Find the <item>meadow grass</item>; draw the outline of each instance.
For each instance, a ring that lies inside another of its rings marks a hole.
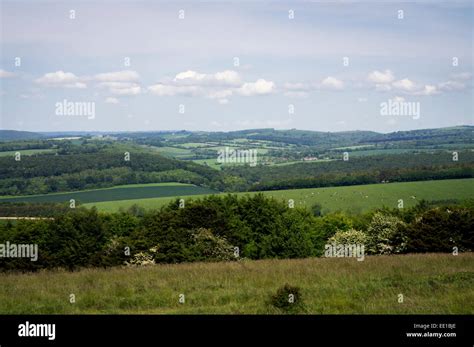
[[[270,298],[278,289],[286,284],[299,287],[302,295],[302,305],[297,313],[308,314],[474,314],[474,253],[465,253],[457,256],[449,254],[423,254],[380,256],[367,256],[364,261],[358,261],[354,258],[315,258],[288,260],[246,260],[216,263],[192,263],[129,268],[121,267],[106,269],[86,269],[76,272],[67,272],[62,270],[25,274],[0,274],[0,314],[69,314],[104,313],[123,314],[131,313],[148,314],[275,314],[284,313],[270,304]],[[179,303],[179,294],[185,294],[185,303]],[[75,294],[76,302],[70,304],[70,294]],[[403,303],[399,303],[399,294],[403,295]]]

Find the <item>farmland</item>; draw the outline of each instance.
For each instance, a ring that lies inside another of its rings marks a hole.
[[[69,202],[70,199],[74,199],[79,202],[84,203],[91,203],[105,201],[111,201],[122,200],[132,198],[134,199],[163,197],[182,196],[201,194],[209,194],[214,192],[213,190],[196,186],[190,184],[174,183],[156,183],[152,184],[145,184],[127,185],[110,188],[81,191],[75,192],[39,195],[15,197],[0,197],[0,202]]]
[[[471,252],[455,256],[448,254],[420,254],[389,256],[369,256],[360,262],[352,258],[315,258],[284,260],[237,261],[233,262],[156,265],[138,268],[86,269],[77,272],[57,271],[46,271],[30,274],[0,274],[2,289],[0,293],[0,314],[91,314],[98,313],[129,314],[133,313],[156,314],[263,314],[283,313],[269,303],[271,295],[286,283],[300,288],[302,300],[298,313],[333,314],[474,314],[474,256]],[[76,302],[72,304],[68,301],[70,294],[75,294]],[[179,303],[179,294],[185,294],[185,303]],[[398,302],[398,294],[404,295],[403,303]]]
[[[53,153],[57,151],[54,149],[31,149],[29,150],[9,151],[4,151],[0,152],[0,156],[3,157],[10,156],[14,157],[17,152],[20,152],[22,156],[26,156],[38,154],[49,153]]]
[[[404,207],[414,206],[419,200],[447,200],[451,199],[462,200],[471,198],[474,187],[474,179],[457,179],[452,180],[393,183],[341,187],[298,189],[262,192],[265,194],[283,200],[293,199],[296,206],[310,206],[316,203],[322,204],[323,212],[342,210],[357,213],[384,206],[397,207],[399,198],[404,200]],[[99,210],[111,212],[137,204],[146,208],[159,208],[175,198],[165,197],[164,198],[132,199],[117,201],[107,201],[85,204],[85,206],[96,206]],[[238,193],[238,195],[251,194],[256,193]]]

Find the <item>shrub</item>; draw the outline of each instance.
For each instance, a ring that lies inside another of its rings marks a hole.
[[[234,252],[234,248],[225,238],[214,235],[211,230],[203,228],[199,228],[193,235],[194,244],[192,247],[192,252],[196,260],[209,261],[227,261],[236,259]]]
[[[406,250],[406,237],[404,234],[405,223],[400,219],[394,216],[386,215],[377,212],[373,217],[367,231],[367,252],[374,254],[385,254],[400,253]]]
[[[408,238],[407,247],[407,252],[453,252],[453,247],[457,247],[459,251],[470,251],[474,250],[474,215],[472,209],[453,207],[445,207],[443,208],[435,208],[427,211],[420,215],[411,223],[407,227],[406,233]]]
[[[311,212],[312,212],[314,216],[318,216],[318,217],[322,215],[322,208],[321,204],[317,203],[316,203],[311,206]]]
[[[343,213],[335,213],[333,214],[329,214],[319,218],[314,218],[314,230],[312,234],[312,242],[314,249],[313,254],[317,256],[321,256],[324,252],[325,246],[327,243],[328,239],[335,235],[336,231],[346,231],[352,229],[352,220]]]
[[[363,232],[358,230],[352,229],[345,231],[337,231],[335,235],[331,237],[328,241],[329,244],[335,243],[336,244],[361,244],[365,245],[367,241],[367,235]]]
[[[271,305],[279,309],[290,313],[300,311],[303,307],[303,303],[301,294],[301,290],[299,287],[288,285],[290,284],[285,284],[284,286],[279,288],[276,293],[272,295],[270,301]]]
[[[155,264],[154,255],[157,251],[157,247],[149,249],[147,252],[139,252],[135,254],[134,255],[130,261],[131,262],[126,262],[124,263],[128,266],[146,266],[153,265]]]

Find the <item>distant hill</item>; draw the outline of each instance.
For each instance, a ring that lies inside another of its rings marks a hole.
[[[40,139],[45,137],[43,135],[38,133],[25,131],[7,130],[0,130],[0,142],[12,141],[19,140],[23,140]]]
[[[328,132],[292,129],[287,130],[263,129],[254,129],[226,132],[180,132],[180,137],[172,139],[176,143],[228,141],[243,138],[250,140],[254,140],[278,142],[300,145],[311,146],[322,149],[326,148],[367,144],[379,144],[399,142],[412,142],[435,145],[440,142],[447,143],[472,143],[474,126],[459,126],[455,127],[432,129],[425,129],[393,132],[387,134],[370,131],[356,131]],[[157,138],[161,137],[161,133],[155,133]],[[141,134],[143,138],[147,134]],[[127,136],[122,133],[121,136]]]

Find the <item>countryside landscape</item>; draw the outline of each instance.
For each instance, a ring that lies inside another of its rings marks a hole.
[[[40,259],[35,262],[2,259],[4,289],[1,310],[6,313],[255,313],[472,313],[472,291],[468,290],[474,282],[472,256],[474,165],[473,126],[465,126],[384,134],[360,132],[322,133],[308,131],[261,129],[223,133],[182,132],[74,134],[52,135],[2,130],[0,219],[3,241],[17,242],[32,239],[39,245]],[[324,257],[325,244],[337,241],[368,244],[365,260]],[[218,164],[218,151],[226,147],[244,151],[256,146],[259,160],[255,166],[242,163]],[[280,309],[271,303],[271,295],[288,282],[300,290],[305,304]],[[63,298],[76,291],[82,293],[75,306]],[[406,293],[409,304],[401,305],[397,302],[397,291]],[[330,282],[320,283],[329,270],[338,273]],[[189,293],[186,306],[177,299],[181,293]],[[34,271],[28,276],[14,274],[11,270]],[[72,239],[77,243],[72,249],[63,241]],[[18,300],[5,300],[19,290]],[[331,294],[324,300],[318,299],[324,291]]]
[[[1,0],[0,111],[0,321],[10,315],[21,315],[12,332],[26,340],[16,329],[24,315],[105,315],[192,315],[264,315],[287,319],[331,315],[375,315],[372,332],[377,323],[389,327],[395,321],[378,321],[378,315],[413,315],[472,316],[474,312],[474,134],[472,43],[472,1],[351,1],[183,2],[155,1],[21,1]],[[167,327],[157,324],[147,331],[163,333]],[[450,319],[425,319],[427,323],[452,323]],[[458,324],[459,337],[467,330]],[[58,323],[58,335],[66,330]]]

